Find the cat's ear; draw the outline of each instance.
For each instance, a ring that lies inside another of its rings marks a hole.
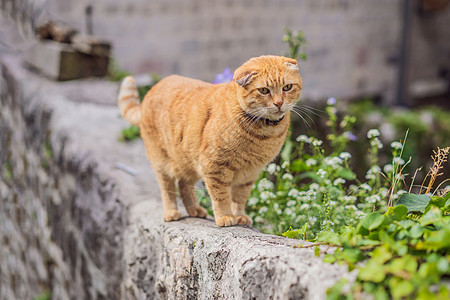
[[[297,60],[289,58],[286,58],[286,60],[285,65],[286,65],[288,69],[298,72],[299,72],[299,67],[297,61]]]
[[[248,71],[237,69],[234,75],[233,81],[234,81],[243,87],[247,86],[251,81],[253,76],[254,76],[258,73],[254,71]]]

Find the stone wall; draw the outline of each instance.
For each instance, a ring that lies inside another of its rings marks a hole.
[[[0,185],[0,239],[3,245],[0,249],[1,272],[0,299],[30,299],[49,290],[56,299],[79,298],[118,298],[123,274],[122,235],[126,219],[126,211],[116,195],[115,183],[98,173],[95,160],[86,153],[79,153],[70,144],[68,134],[61,131],[53,117],[54,110],[44,99],[58,100],[48,94],[48,90],[41,87],[39,81],[30,81],[29,74],[22,72],[12,56],[1,66],[0,147],[1,180]]]
[[[100,80],[90,80],[54,83],[25,70],[18,56],[4,55],[0,59],[0,228],[0,299],[32,299],[49,291],[52,299],[324,299],[326,290],[343,276],[353,279],[355,274],[348,274],[343,266],[326,264],[316,257],[312,248],[293,248],[307,242],[262,234],[253,229],[244,227],[218,228],[211,218],[205,220],[185,217],[180,222],[162,223],[162,211],[159,192],[155,176],[146,160],[143,142],[121,143],[117,140],[120,130],[128,125],[120,118],[115,102],[116,84]]]

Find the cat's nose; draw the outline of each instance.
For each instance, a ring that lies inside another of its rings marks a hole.
[[[276,101],[272,103],[277,107],[279,108],[277,109],[280,109],[283,103],[283,101]]]

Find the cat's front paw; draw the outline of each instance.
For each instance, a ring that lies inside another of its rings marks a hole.
[[[164,221],[167,222],[172,221],[176,221],[180,219],[181,215],[179,211],[175,209],[170,209],[164,212]]]
[[[237,224],[237,220],[236,220],[235,216],[231,215],[227,215],[220,217],[216,218],[216,224],[221,227],[236,225]]]
[[[188,212],[189,216],[194,217],[204,218],[208,215],[206,210],[202,207],[199,205],[197,205],[197,206],[189,208],[186,208],[187,212]]]
[[[237,217],[236,215],[237,224],[240,225],[249,225],[249,227],[253,223],[251,218],[247,215],[238,215]]]

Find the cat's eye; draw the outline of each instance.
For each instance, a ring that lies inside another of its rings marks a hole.
[[[258,90],[261,94],[266,95],[270,93],[269,89],[265,87],[261,88],[258,88]]]
[[[284,91],[288,91],[292,89],[292,84],[288,84],[286,85],[281,89]]]

